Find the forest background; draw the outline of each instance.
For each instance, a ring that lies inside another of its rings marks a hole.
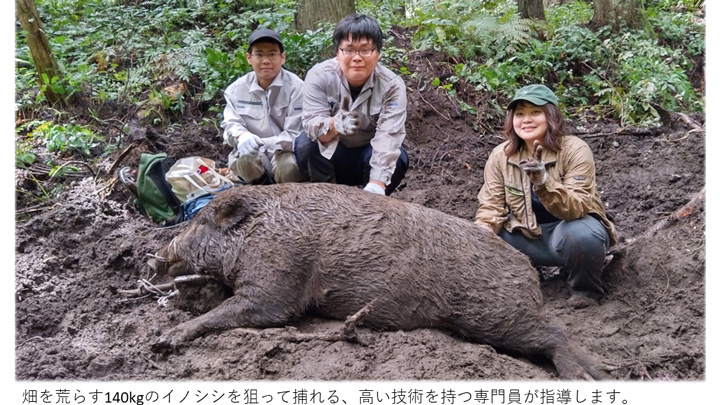
[[[15,210],[51,203],[83,167],[61,164],[71,157],[90,162],[117,155],[131,128],[114,120],[132,115],[146,124],[166,129],[186,114],[199,116],[203,124],[217,129],[223,103],[220,93],[229,82],[246,71],[244,40],[258,24],[276,27],[283,34],[289,56],[285,67],[303,76],[312,64],[327,57],[332,24],[321,24],[314,30],[299,33],[292,31],[295,1],[247,2],[214,1],[200,2],[202,9],[191,6],[196,2],[150,1],[160,12],[143,15],[154,23],[138,28],[131,19],[101,12],[102,7],[119,7],[122,1],[36,1],[61,70],[57,76],[39,78],[26,47],[22,31],[10,9],[1,14],[9,20],[2,26],[14,27],[15,57],[2,60],[3,74],[7,84],[14,71],[14,95],[4,93],[3,108],[3,129],[7,130],[5,153],[15,152],[15,157],[5,156],[6,173],[40,164],[48,169],[19,192],[8,175],[2,175],[3,190],[14,190]],[[518,18],[515,1],[416,1],[414,12],[407,13],[404,1],[356,2],[358,10],[376,16],[385,30],[393,28],[409,42],[387,44],[382,61],[410,79],[414,73],[403,66],[409,51],[431,50],[443,55],[450,69],[427,83],[453,98],[459,89],[473,89],[477,97],[457,100],[463,114],[477,117],[479,131],[496,129],[506,100],[527,81],[544,77],[557,92],[568,115],[601,116],[618,120],[623,126],[645,128],[660,124],[663,111],[691,113],[705,110],[711,112],[706,125],[713,134],[712,74],[706,76],[707,93],[693,86],[694,58],[707,56],[706,71],[713,72],[712,40],[712,14],[713,4],[695,1],[645,1],[643,12],[654,29],[612,31],[613,27],[586,28],[592,19],[592,2],[566,1],[545,8],[546,22]],[[693,22],[694,12],[707,7],[707,38]],[[715,334],[712,330],[713,294],[708,294],[708,342]],[[5,230],[15,221],[11,204],[3,210]],[[708,246],[713,246],[713,211],[708,209]],[[712,344],[708,344],[708,380],[714,377]],[[49,104],[46,91],[55,91],[65,101]],[[13,307],[11,283],[7,283],[7,308]],[[708,182],[713,190],[712,159],[708,159]],[[74,23],[95,21],[93,28]],[[714,193],[708,191],[708,206],[712,206]],[[709,248],[709,269],[715,263]],[[9,130],[16,134],[11,148]],[[458,19],[460,9],[471,11]],[[708,273],[708,291],[714,285]],[[19,119],[19,112],[34,119]],[[13,257],[11,249],[2,257]],[[470,7],[479,3],[488,7]]]
[[[18,206],[44,206],[68,185],[63,181],[43,182],[43,176],[55,181],[71,177],[83,168],[67,161],[97,160],[116,154],[138,124],[166,129],[189,115],[201,126],[221,132],[224,87],[250,69],[245,57],[245,40],[257,27],[272,27],[282,33],[287,57],[284,67],[302,77],[312,65],[333,55],[330,48],[333,23],[347,12],[356,10],[376,16],[387,36],[382,61],[411,83],[419,75],[406,65],[411,52],[436,52],[444,70],[423,84],[456,99],[463,116],[475,116],[478,133],[493,133],[502,121],[505,103],[520,86],[541,81],[554,89],[567,116],[585,120],[613,118],[623,127],[651,127],[663,124],[670,112],[692,113],[704,111],[705,6],[700,0],[625,0],[561,1],[523,0],[358,1],[346,0],[267,1],[199,0],[150,1],[116,0],[37,0],[18,0],[15,42],[15,164],[20,169],[27,169],[30,176],[16,189]],[[313,21],[303,29],[297,26],[310,13]]]

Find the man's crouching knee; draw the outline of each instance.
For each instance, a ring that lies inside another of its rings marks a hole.
[[[275,154],[272,160],[272,167],[273,177],[276,183],[301,182],[301,175],[294,154],[291,152],[281,152]]]

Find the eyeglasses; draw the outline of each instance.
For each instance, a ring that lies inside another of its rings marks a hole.
[[[272,52],[267,54],[259,53],[251,53],[252,57],[256,58],[259,60],[266,58],[271,61],[276,60],[281,56],[281,54],[276,52]]]
[[[339,48],[343,55],[346,56],[354,56],[355,54],[359,54],[360,56],[367,57],[371,55],[374,51],[375,47],[368,49],[357,49]]]

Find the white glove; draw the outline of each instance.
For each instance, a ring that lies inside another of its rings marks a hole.
[[[360,120],[360,116],[358,112],[344,111],[341,110],[335,115],[334,120],[334,127],[336,131],[340,134],[348,136],[356,134],[359,128]]]
[[[385,195],[385,191],[382,186],[378,184],[373,182],[369,182],[364,188],[365,191],[368,191],[376,194]]]
[[[258,136],[253,134],[249,134],[245,140],[238,145],[237,150],[238,156],[257,155],[260,148],[263,144],[262,139]]]

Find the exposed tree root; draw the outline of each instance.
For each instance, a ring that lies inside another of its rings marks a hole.
[[[608,255],[623,256],[635,241],[651,238],[660,231],[666,229],[679,220],[694,213],[699,208],[704,205],[706,190],[704,186],[690,201],[667,217],[662,219],[642,234],[623,243],[618,244],[612,247],[609,252]]]

